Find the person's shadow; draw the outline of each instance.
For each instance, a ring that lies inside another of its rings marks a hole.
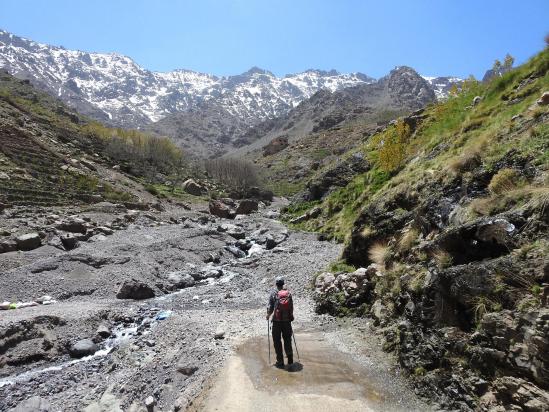
[[[298,372],[303,370],[303,364],[302,364],[299,362],[294,362],[293,364],[289,365],[286,369],[287,372],[293,373]]]

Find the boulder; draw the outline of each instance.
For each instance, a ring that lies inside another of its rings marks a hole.
[[[106,338],[110,337],[111,333],[111,331],[109,325],[103,323],[99,325],[96,331],[96,334],[100,337],[105,339]]]
[[[138,300],[151,298],[155,296],[154,290],[148,285],[142,282],[133,279],[124,281],[119,290],[116,296],[119,299],[134,299]]]
[[[68,219],[57,224],[56,228],[63,231],[74,233],[78,233],[85,234],[89,225],[81,218],[74,217],[69,219]]]
[[[245,252],[247,252],[252,246],[252,242],[248,239],[241,239],[236,242],[235,245],[237,247]]]
[[[181,272],[173,272],[168,275],[167,280],[169,281],[173,289],[180,289],[190,287],[195,285],[195,280],[190,274]]]
[[[379,322],[382,323],[387,319],[389,313],[386,307],[381,301],[382,300],[376,300],[372,306],[371,311],[372,316]]]
[[[321,215],[322,211],[323,210],[319,207],[314,207],[314,208],[304,214],[297,217],[291,220],[290,219],[290,223],[295,224],[300,223],[306,221],[310,219],[313,219]]]
[[[79,243],[78,238],[71,234],[67,234],[66,236],[61,236],[60,239],[63,246],[65,250],[72,250],[78,247]]]
[[[216,264],[220,263],[221,259],[220,255],[217,253],[213,253],[209,252],[211,253],[206,253],[203,258],[203,262],[206,263],[216,263]]]
[[[99,350],[98,346],[90,339],[82,339],[70,347],[69,352],[70,356],[74,358],[80,358],[86,356],[92,355]]]
[[[277,244],[278,244],[274,238],[271,234],[269,234],[266,236],[265,247],[267,250],[270,250],[277,246]]]
[[[52,301],[54,299],[49,295],[44,295],[39,298],[35,300],[36,302],[40,304],[44,304],[44,302]]]
[[[224,246],[225,250],[226,250],[232,254],[237,258],[242,258],[246,257],[246,253],[240,249],[234,246]]]
[[[227,232],[228,235],[238,240],[245,239],[246,237],[246,235],[243,230],[239,227],[235,226],[235,227],[229,229]]]
[[[219,200],[211,200],[209,203],[209,211],[211,214],[221,218],[229,219],[234,218],[234,213],[228,205],[223,202]]]
[[[537,104],[542,106],[547,105],[549,104],[549,91],[544,91],[546,92],[543,92],[539,100],[537,100]]]
[[[183,190],[188,193],[195,196],[199,196],[205,193],[206,189],[202,186],[192,179],[187,179],[182,185]]]
[[[17,249],[17,243],[15,240],[11,239],[8,239],[0,241],[0,253],[4,253],[16,251]]]
[[[16,237],[16,241],[18,249],[25,251],[33,250],[41,246],[41,239],[38,233],[29,233]]]
[[[236,214],[242,214],[246,215],[258,210],[258,201],[256,200],[249,199],[245,199],[241,201],[240,201],[236,210]]]
[[[198,281],[213,278],[218,278],[222,276],[223,276],[223,270],[219,268],[211,267],[205,267],[191,274],[194,280]]]
[[[104,226],[100,226],[95,228],[95,231],[104,235],[108,236],[113,234],[114,232],[114,230],[108,227]]]
[[[154,397],[152,396],[148,396],[145,400],[144,402],[147,409],[147,411],[153,411],[156,404],[156,401]]]

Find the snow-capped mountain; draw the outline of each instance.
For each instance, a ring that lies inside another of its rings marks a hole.
[[[453,85],[461,83],[463,79],[456,77],[446,77],[426,76],[422,76],[431,86],[436,95],[437,99],[442,99],[448,96],[449,92]]]
[[[0,67],[20,78],[28,79],[39,87],[58,97],[84,114],[118,125],[137,127],[157,121],[171,114],[183,112],[205,103],[212,102],[247,124],[252,124],[282,115],[321,89],[333,91],[360,84],[370,83],[375,80],[361,73],[342,74],[332,71],[309,70],[280,78],[267,71],[255,67],[240,75],[222,77],[186,70],[178,70],[163,73],[150,71],[141,67],[128,57],[115,53],[91,53],[42,44],[0,30]]]

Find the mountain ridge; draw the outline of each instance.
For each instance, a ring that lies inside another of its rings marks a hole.
[[[326,89],[333,92],[344,88],[375,82],[374,78],[358,72],[343,74],[333,69],[329,71],[314,69],[278,77],[268,70],[254,66],[244,73],[230,76],[218,76],[186,69],[178,69],[167,72],[155,72],[142,67],[131,58],[116,52],[100,53],[66,49],[61,46],[52,46],[21,37],[0,29],[0,66],[16,77],[32,81],[36,86],[56,96],[80,112],[93,118],[118,126],[139,128],[158,121],[171,114],[183,112],[205,102],[215,102],[230,114],[251,125],[283,115],[319,90]],[[442,99],[450,86],[443,86],[436,96]],[[458,79],[450,77],[436,79]]]
[[[100,120],[127,127],[139,127],[159,120],[167,115],[186,110],[204,101],[217,100],[225,109],[249,123],[279,116],[322,88],[334,91],[341,88],[375,80],[361,73],[340,74],[332,71],[311,70],[278,78],[267,70],[254,67],[244,73],[232,76],[217,76],[185,69],[179,69],[168,72],[156,72],[145,69],[130,58],[118,53],[99,53],[70,50],[37,42],[0,30],[0,66],[17,77],[30,80],[40,88],[45,89],[82,112]]]

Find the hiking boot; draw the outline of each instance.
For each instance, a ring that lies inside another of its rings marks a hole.
[[[277,368],[282,369],[284,369],[284,363],[282,362],[276,362],[274,366]]]

